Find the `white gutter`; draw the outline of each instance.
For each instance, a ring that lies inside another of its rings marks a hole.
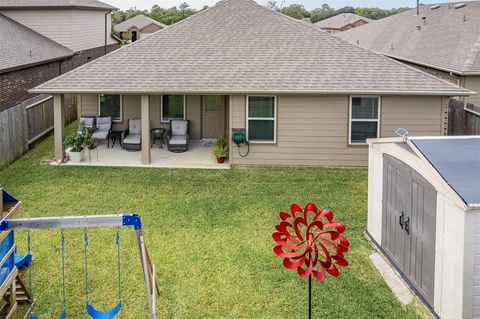
[[[416,91],[394,90],[363,90],[359,89],[355,90],[273,90],[244,89],[222,90],[181,90],[161,89],[119,88],[112,89],[110,88],[87,88],[83,89],[63,88],[43,88],[34,88],[28,91],[30,93],[66,94],[72,93],[113,94],[215,94],[219,95],[238,94],[312,94],[335,95],[333,94],[346,95],[412,95],[435,96],[468,96],[477,94],[476,92],[465,89],[461,91],[424,91],[420,90]]]

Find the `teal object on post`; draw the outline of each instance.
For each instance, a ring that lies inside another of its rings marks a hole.
[[[239,145],[245,142],[245,134],[243,133],[235,133],[232,138],[234,143],[237,145]]]

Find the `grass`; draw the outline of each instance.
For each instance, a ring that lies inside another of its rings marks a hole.
[[[53,167],[46,163],[52,158],[53,141],[50,137],[40,143],[30,152],[0,173],[0,185],[23,202],[22,217],[119,213],[125,211],[141,214],[148,247],[158,271],[161,289],[157,302],[158,318],[307,318],[307,280],[300,279],[294,271],[284,269],[272,250],[274,244],[271,235],[278,220],[278,212],[288,209],[291,202],[305,203],[312,201],[335,212],[336,218],[348,225],[346,234],[352,245],[347,257],[351,265],[343,271],[339,279],[328,278],[325,283],[314,283],[314,318],[425,318],[430,316],[417,301],[404,308],[400,305],[369,260],[372,249],[362,235],[366,225],[367,201],[367,171],[363,169],[236,167],[226,171],[74,167]],[[32,231],[32,247],[34,256],[33,287],[37,301],[35,311],[41,318],[60,315],[61,307],[60,235],[58,230]],[[90,299],[97,308],[106,309],[117,304],[114,229],[91,229],[90,234]],[[133,232],[122,228],[122,271],[123,307],[119,318],[148,318],[141,268]],[[83,237],[82,230],[66,230],[66,274],[69,317],[86,318],[84,292]],[[26,249],[25,232],[16,232],[20,253]]]

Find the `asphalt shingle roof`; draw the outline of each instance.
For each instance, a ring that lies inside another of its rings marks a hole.
[[[366,25],[340,33],[337,36],[343,39],[371,50],[393,57],[455,72],[460,74],[472,72],[480,73],[480,0],[479,1],[465,2],[465,6],[455,9],[457,3],[441,4],[436,8],[432,5],[424,5],[420,7],[420,15],[416,16],[416,8],[396,15],[372,22]]]
[[[360,20],[363,20],[367,22],[371,22],[371,19],[366,18],[353,13],[342,13],[337,15],[317,22],[313,24],[315,26],[319,28],[325,28],[340,29],[348,25],[356,22]]]
[[[471,136],[457,137],[429,138],[411,138],[411,140],[420,151],[444,179],[462,198],[467,204],[476,205],[480,205],[480,136]]]
[[[55,7],[82,8],[91,9],[100,9],[115,10],[119,9],[115,7],[97,0],[0,0],[0,9],[6,9],[29,8],[37,8],[46,7],[50,8]]]
[[[7,17],[0,13],[0,38],[1,42],[0,49],[0,72],[6,72],[17,68],[35,64],[45,61],[55,60],[64,57],[73,55],[73,51],[46,37]]]
[[[147,26],[151,24],[154,24],[162,28],[166,28],[168,26],[164,24],[149,17],[142,15],[137,15],[118,24],[114,26],[115,31],[120,32],[125,32],[129,30],[130,28],[135,27],[139,29],[142,29]]]
[[[451,95],[470,94],[468,90],[454,85],[379,54],[374,53],[339,39],[311,26],[261,6],[250,0],[223,0],[216,5],[143,39],[89,63],[39,86],[31,91],[54,93],[82,92],[153,93],[258,93],[262,92],[279,93],[352,93]]]

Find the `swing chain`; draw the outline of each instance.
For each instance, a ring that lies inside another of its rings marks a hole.
[[[65,243],[64,230],[62,227],[61,232],[61,248],[62,268],[62,284],[63,304],[63,314],[65,317],[66,313],[66,296],[65,277]]]
[[[28,266],[28,277],[30,296],[29,300],[30,308],[29,317],[30,319],[34,318],[33,312],[34,302],[34,298],[32,286],[32,273],[31,269],[32,265],[32,261],[31,260]],[[27,254],[31,254],[31,238],[30,229],[28,229],[27,232]]]
[[[84,251],[85,271],[85,280],[86,300],[86,304],[90,303],[89,302],[89,296],[88,277],[88,255],[87,251],[88,241],[88,233],[86,227],[84,230]]]
[[[120,248],[120,234],[119,227],[117,227],[116,239],[117,251],[117,256],[118,284],[118,290],[119,302],[123,301],[122,300],[122,296],[121,279],[121,267]]]

